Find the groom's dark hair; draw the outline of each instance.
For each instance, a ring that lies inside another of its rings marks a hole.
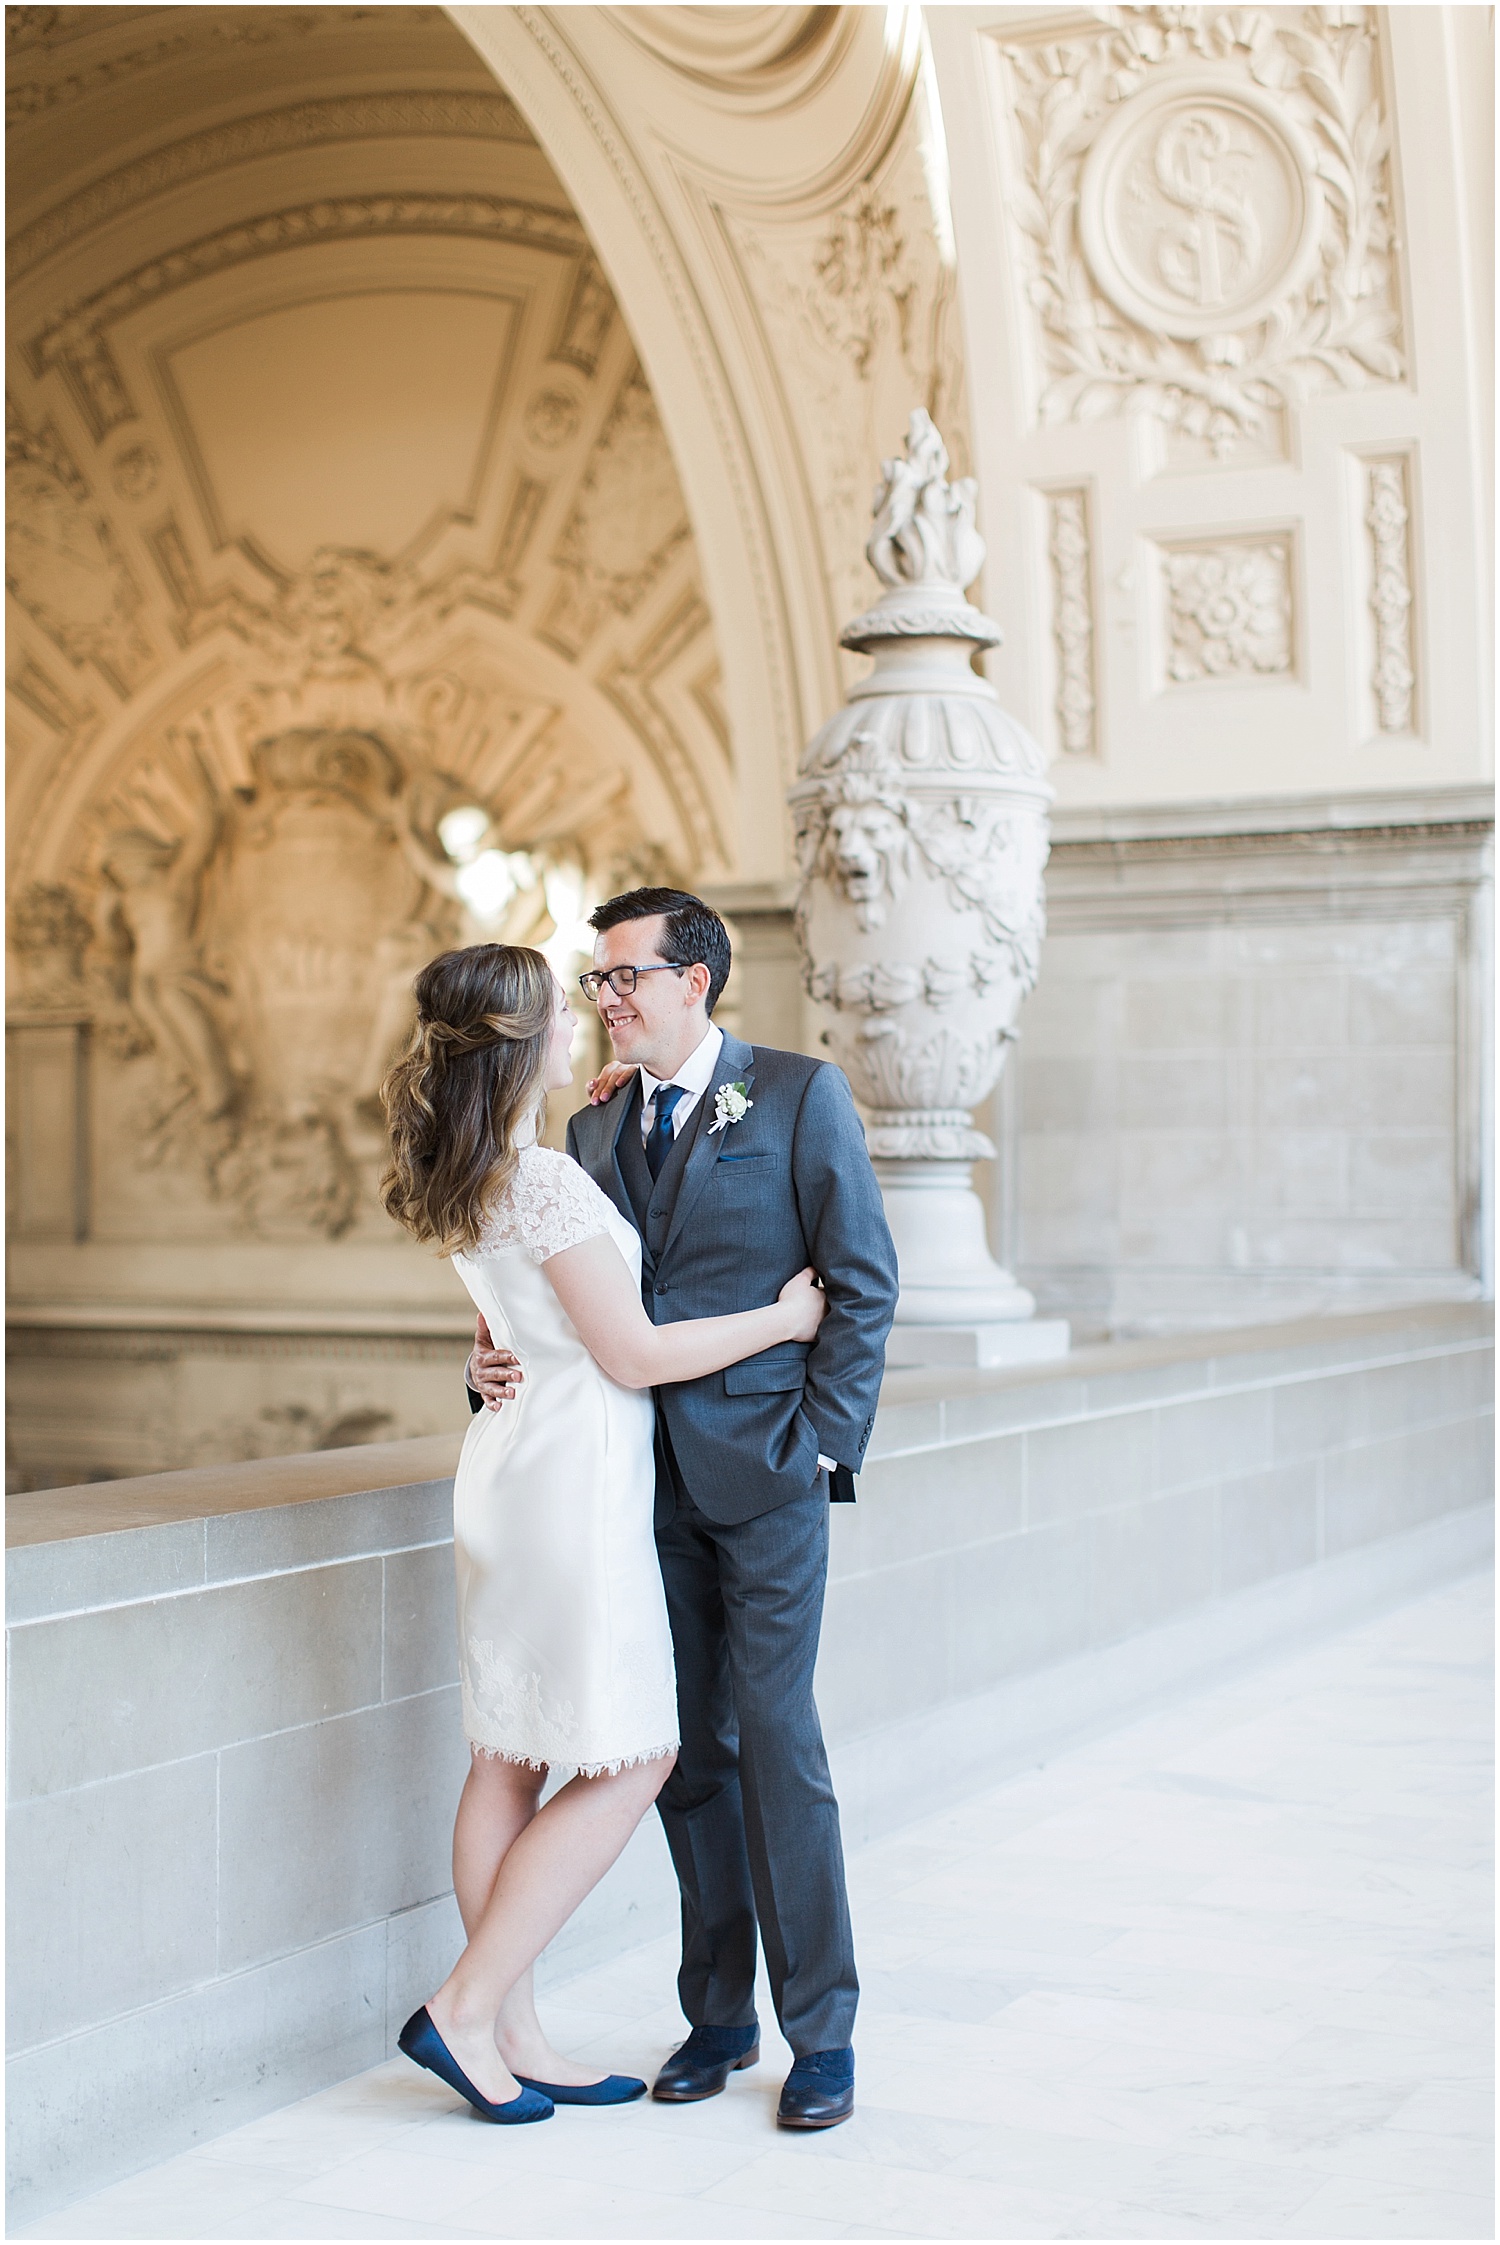
[[[726,984],[731,966],[731,944],[723,920],[703,901],[690,893],[666,887],[641,887],[604,901],[591,915],[589,925],[598,933],[632,920],[661,916],[664,922],[658,953],[665,962],[686,967],[702,962],[711,976],[705,1008],[710,1017]]]

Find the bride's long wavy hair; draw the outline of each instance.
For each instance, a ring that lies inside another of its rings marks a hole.
[[[546,960],[532,948],[490,944],[448,952],[432,960],[415,979],[417,1020],[410,1046],[380,1087],[391,1143],[391,1162],[379,1188],[386,1211],[419,1239],[450,1255],[478,1245],[488,1215],[517,1168],[517,1129],[536,1113],[544,1094],[546,1056],[557,1008],[557,986]]]

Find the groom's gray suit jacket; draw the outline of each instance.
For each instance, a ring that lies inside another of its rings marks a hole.
[[[795,1053],[748,1045],[726,1034],[716,1074],[653,1185],[641,1151],[641,1081],[602,1107],[582,1109],[568,1124],[567,1148],[642,1235],[642,1300],[657,1325],[769,1305],[796,1271],[811,1263],[826,1286],[830,1308],[814,1344],[783,1344],[717,1373],[657,1390],[657,1407],[683,1480],[706,1517],[726,1524],[755,1518],[812,1490],[820,1452],[851,1471],[860,1467],[872,1429],[898,1286],[895,1252],[848,1081],[836,1066]],[[716,1091],[741,1081],[752,1104],[741,1120],[715,1131]],[[658,1520],[670,1513],[673,1496],[658,1477]]]

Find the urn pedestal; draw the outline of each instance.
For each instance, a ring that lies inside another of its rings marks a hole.
[[[1001,709],[993,689],[969,661],[975,648],[997,643],[1000,631],[962,596],[985,553],[973,525],[974,484],[948,485],[946,452],[926,413],[913,414],[905,460],[885,462],[868,556],[888,589],[873,608],[844,629],[841,643],[873,654],[874,669],[806,749],[792,794],[801,880],[796,919],[807,990],[827,1022],[823,1041],[847,1073],[861,1103],[900,1264],[901,1290],[888,1363],[1017,1363],[1067,1351],[1067,1324],[1034,1321],[1034,1299],[992,1258],[970,1164],[995,1154],[970,1113],[997,1083],[1022,999],[1035,983],[1042,932],[1049,788],[1040,745]]]

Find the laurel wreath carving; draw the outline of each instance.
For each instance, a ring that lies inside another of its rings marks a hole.
[[[1043,382],[1037,410],[1043,424],[1095,420],[1134,403],[1228,457],[1243,438],[1266,438],[1276,412],[1322,390],[1404,379],[1390,168],[1392,134],[1382,97],[1375,11],[1357,7],[1273,11],[1162,7],[1109,11],[1105,28],[1005,45],[1021,159],[1011,204],[1025,244],[1027,295],[1038,323]],[[1324,190],[1324,229],[1313,274],[1263,318],[1234,332],[1182,343],[1131,323],[1094,286],[1081,244],[1078,221],[1080,175],[1096,132],[1112,111],[1164,72],[1206,64],[1237,67],[1253,84],[1275,93],[1315,154],[1314,170]]]

